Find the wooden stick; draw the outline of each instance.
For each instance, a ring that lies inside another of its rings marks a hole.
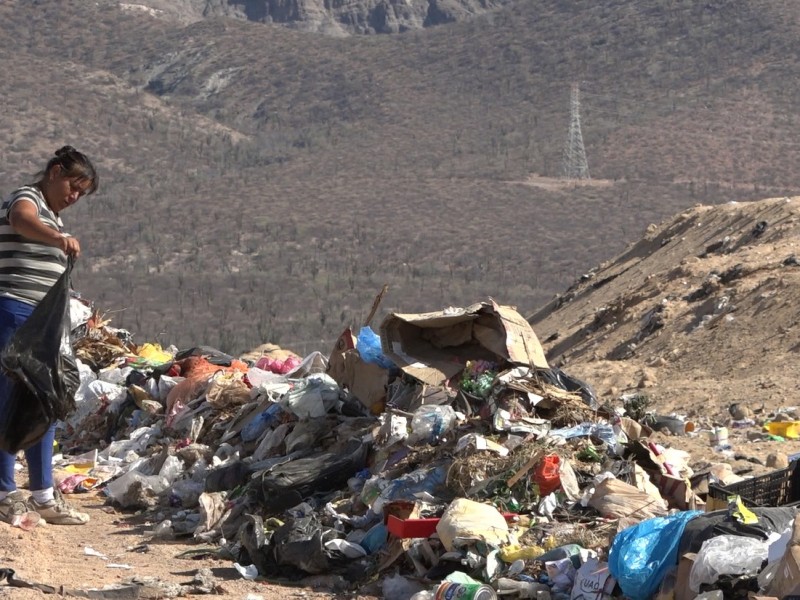
[[[529,471],[537,464],[544,454],[544,451],[538,450],[533,454],[528,462],[522,467],[506,482],[509,489],[514,485]]]
[[[374,301],[370,312],[363,326],[369,326],[376,313],[379,306],[381,302],[383,297],[388,290],[388,284],[384,284],[384,285],[380,293],[376,297]]]

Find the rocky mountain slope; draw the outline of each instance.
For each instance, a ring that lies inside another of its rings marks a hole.
[[[455,22],[483,14],[505,4],[510,0],[338,0],[334,2],[315,0],[141,0],[135,3],[125,3],[130,11],[140,10],[157,17],[172,18],[187,22],[220,16],[262,23],[276,23],[300,30],[338,36],[354,34],[378,34],[397,33]]]
[[[377,291],[390,284],[383,308],[413,312],[467,304],[490,294],[529,313],[599,260],[618,252],[647,226],[689,206],[800,193],[800,147],[793,138],[798,112],[798,8],[786,0],[714,2],[512,1],[469,19],[395,35],[328,36],[244,19],[244,5],[183,1],[155,3],[7,0],[0,3],[0,16],[8,33],[0,43],[6,110],[0,116],[7,143],[0,150],[0,189],[5,193],[38,169],[51,150],[67,141],[95,157],[103,175],[102,191],[64,216],[86,250],[76,270],[77,287],[124,326],[147,338],[184,346],[204,342],[234,353],[268,340],[305,352],[331,345],[344,327],[362,322]],[[583,134],[593,181],[581,186],[558,180],[570,114],[569,89],[581,81]],[[216,8],[239,12],[240,18],[211,15]]]
[[[575,284],[530,318],[553,363],[559,364],[592,382],[601,396],[613,403],[625,392],[639,392],[653,397],[660,412],[676,411],[694,418],[714,418],[724,423],[729,405],[738,402],[767,412],[798,405],[798,352],[800,348],[800,321],[797,308],[800,297],[800,197],[783,197],[759,201],[695,207],[647,229],[646,235],[617,256],[585,274]]]

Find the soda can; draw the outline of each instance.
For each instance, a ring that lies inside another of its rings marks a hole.
[[[438,588],[435,596],[435,600],[497,600],[497,595],[495,591],[491,586],[483,584],[475,584],[448,582],[443,582]]]

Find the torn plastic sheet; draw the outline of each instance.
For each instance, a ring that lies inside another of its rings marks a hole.
[[[142,427],[135,430],[129,434],[128,439],[113,442],[99,453],[100,457],[107,459],[112,457],[119,458],[123,458],[131,451],[139,455],[143,453],[145,449],[161,435],[161,429],[157,426],[152,427]]]
[[[496,410],[492,419],[492,423],[495,431],[506,431],[512,433],[534,434],[538,437],[544,437],[551,429],[551,421],[545,419],[541,419],[528,417],[513,419],[509,411],[502,409]]]
[[[555,437],[559,437],[565,439],[571,439],[577,437],[596,437],[600,439],[611,447],[616,446],[618,440],[614,431],[612,425],[603,423],[583,423],[570,428],[564,428],[550,431],[548,436]]]
[[[319,351],[314,351],[303,359],[299,365],[286,374],[287,378],[294,379],[309,377],[309,376],[326,373],[328,368],[328,358]]]
[[[312,374],[304,380],[296,381],[293,389],[281,398],[280,404],[301,419],[306,418],[324,417],[328,412],[339,400],[340,389],[338,383],[329,376],[324,374]]]

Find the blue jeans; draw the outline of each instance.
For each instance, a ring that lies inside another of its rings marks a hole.
[[[25,451],[29,474],[29,487],[31,491],[39,490],[53,487],[52,468],[53,445],[54,441],[56,424],[53,423],[43,438]],[[34,305],[0,296],[0,348],[4,347],[10,340],[15,332],[28,318],[34,310]],[[0,491],[10,492],[16,489],[14,474],[15,455],[0,450]],[[4,413],[4,405],[8,400],[13,383],[0,371],[0,414]]]

